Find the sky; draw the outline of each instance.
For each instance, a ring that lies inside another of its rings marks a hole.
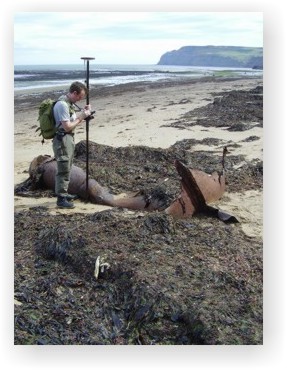
[[[14,65],[41,64],[76,64],[81,63],[80,57],[95,57],[95,64],[157,64],[162,54],[168,51],[176,50],[184,46],[195,45],[201,46],[208,45],[242,46],[263,47],[263,12],[88,12],[15,12],[14,17]]]

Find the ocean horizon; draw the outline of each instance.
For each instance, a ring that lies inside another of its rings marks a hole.
[[[258,77],[262,75],[263,71],[248,68],[207,67],[156,65],[132,65],[110,64],[94,64],[90,62],[89,67],[89,78],[90,86],[97,85],[111,86],[128,83],[137,82],[150,82],[162,80],[173,80],[183,78],[197,78],[211,76],[217,76],[225,74],[227,76],[242,75]],[[72,82],[77,80],[85,82],[86,76],[86,66],[83,62],[82,64],[29,65],[14,65],[14,90],[18,92],[32,89],[53,88],[65,86],[69,86]]]

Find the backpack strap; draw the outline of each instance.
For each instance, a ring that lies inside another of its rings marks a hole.
[[[61,97],[56,101],[65,101],[67,104],[69,108],[69,110],[70,116],[75,113],[76,109],[75,111],[75,107],[74,104],[69,101],[66,95],[65,95]]]

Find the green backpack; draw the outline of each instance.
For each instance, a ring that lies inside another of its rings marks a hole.
[[[39,137],[41,134],[43,138],[42,143],[44,142],[44,139],[51,139],[55,136],[56,132],[57,131],[53,112],[53,108],[57,101],[53,100],[49,98],[50,99],[46,99],[40,104],[39,109],[39,114],[38,118],[39,124],[40,125],[36,130],[36,132],[40,130],[40,132]]]
[[[42,101],[39,107],[39,114],[38,118],[39,124],[40,125],[36,130],[36,132],[40,130],[40,132],[39,136],[43,137],[42,142],[43,144],[45,139],[50,139],[54,138],[55,134],[56,134],[57,130],[56,124],[54,116],[53,111],[54,106],[58,100],[53,100],[49,98]],[[75,111],[72,106],[73,105],[69,104],[69,110],[71,116]]]

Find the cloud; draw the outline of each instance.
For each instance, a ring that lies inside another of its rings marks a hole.
[[[262,46],[263,40],[263,14],[249,12],[243,13],[213,12],[215,13],[193,12],[100,12],[95,13],[55,12],[35,13],[16,13],[14,21],[14,48],[15,64],[41,64],[78,63],[80,56],[87,55],[95,56],[98,63],[117,64],[123,63],[138,64],[156,64],[163,53],[172,50],[188,45],[226,45],[249,46]]]

